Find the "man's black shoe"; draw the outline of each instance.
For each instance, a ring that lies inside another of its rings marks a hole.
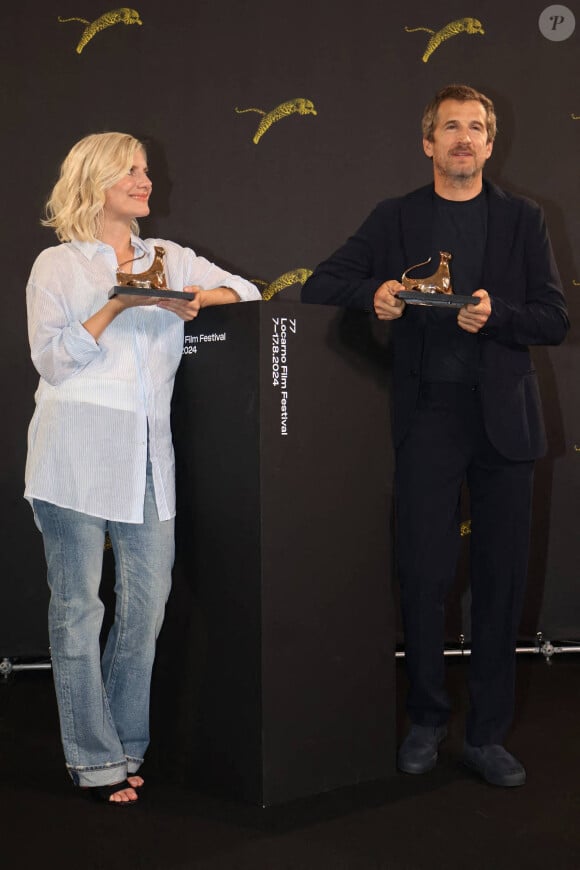
[[[412,774],[420,774],[430,771],[435,767],[438,757],[438,744],[447,736],[447,729],[446,725],[438,726],[425,726],[413,724],[410,729],[398,752],[397,763],[399,770]]]
[[[462,760],[464,765],[478,773],[484,780],[490,784],[502,787],[512,787],[524,785],[526,781],[526,772],[521,763],[502,746],[497,744],[492,744],[475,747],[465,742]]]

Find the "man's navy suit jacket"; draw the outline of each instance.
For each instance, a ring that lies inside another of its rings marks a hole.
[[[479,380],[486,433],[498,452],[514,461],[535,459],[546,452],[546,437],[536,373],[528,349],[529,345],[558,345],[564,338],[569,327],[566,305],[542,210],[534,201],[506,192],[484,180],[488,206],[487,238],[480,286],[491,296],[492,312],[478,339],[481,347]],[[406,268],[425,261],[432,251],[432,226],[435,201],[433,184],[405,196],[380,202],[358,231],[329,258],[317,267],[302,289],[302,301],[358,308],[372,312],[375,292],[385,280],[399,280]],[[401,318],[391,322],[393,349],[393,435],[395,447],[403,440],[412,419],[418,397],[426,309],[421,306],[407,306]]]

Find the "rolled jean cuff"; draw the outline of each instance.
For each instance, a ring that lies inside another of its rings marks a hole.
[[[126,756],[127,764],[127,771],[129,775],[136,774],[143,762],[143,759],[134,757]]]
[[[110,785],[123,781],[127,775],[127,763],[125,760],[121,762],[108,764],[102,767],[95,767],[75,768],[67,765],[68,772],[76,786],[87,787],[96,787]]]

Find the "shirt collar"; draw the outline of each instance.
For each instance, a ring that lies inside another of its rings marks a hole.
[[[87,260],[91,261],[97,252],[111,249],[111,246],[99,240],[94,242],[88,241],[82,241],[74,239],[69,243],[80,252]],[[143,253],[148,250],[144,240],[137,236],[131,234],[131,243],[135,250]]]

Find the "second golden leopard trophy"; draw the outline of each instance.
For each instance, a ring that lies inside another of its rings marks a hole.
[[[440,251],[440,262],[436,272],[432,275],[422,278],[410,278],[408,273],[429,263],[432,258],[408,268],[404,271],[400,281],[406,289],[397,293],[396,296],[408,304],[429,306],[460,307],[466,304],[476,305],[480,302],[480,298],[476,296],[458,294],[453,291],[449,267],[452,256],[449,252]]]

